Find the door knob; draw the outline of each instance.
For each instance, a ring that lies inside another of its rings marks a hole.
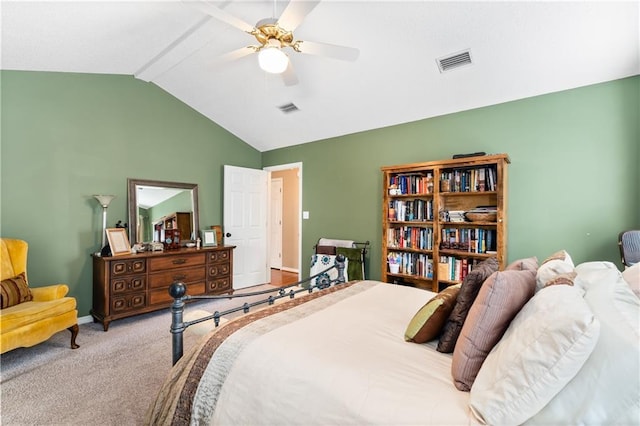
[[[226,233],[225,236],[227,237],[231,237],[231,233]]]

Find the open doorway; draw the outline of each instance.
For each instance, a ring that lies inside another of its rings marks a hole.
[[[269,199],[270,225],[269,240],[269,248],[272,280],[274,284],[294,282],[300,280],[301,262],[301,250],[302,228],[301,224],[302,210],[302,163],[292,163],[283,165],[264,167],[264,171],[269,171],[271,175],[271,191],[277,191],[281,188],[281,195],[272,193]]]

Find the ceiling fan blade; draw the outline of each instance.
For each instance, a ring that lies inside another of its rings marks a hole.
[[[308,1],[298,0],[291,0],[278,20],[278,25],[282,28],[292,32],[301,24],[304,19],[320,2],[320,0],[312,0]]]
[[[253,48],[247,46],[232,51],[218,57],[212,59],[211,64],[214,65],[225,63],[237,60],[256,52]]]
[[[254,30],[254,26],[208,2],[204,0],[181,0],[186,4],[190,5],[204,13],[241,30],[246,32],[250,32]]]
[[[301,41],[298,47],[302,53],[314,55],[323,56],[346,61],[355,61],[359,56],[359,49],[343,46],[307,41]]]
[[[281,75],[286,86],[292,86],[298,84],[299,82],[297,76],[290,59],[288,65],[286,69]]]

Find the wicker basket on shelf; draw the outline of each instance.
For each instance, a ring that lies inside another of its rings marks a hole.
[[[472,222],[495,222],[497,218],[497,212],[466,212],[465,215],[466,219]]]

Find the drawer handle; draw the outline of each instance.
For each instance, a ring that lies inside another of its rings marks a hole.
[[[172,261],[172,263],[178,265],[178,264],[182,264],[186,263],[186,259],[176,259]]]
[[[182,274],[180,275],[175,275],[174,277],[174,281],[184,280],[186,277],[186,275]]]

